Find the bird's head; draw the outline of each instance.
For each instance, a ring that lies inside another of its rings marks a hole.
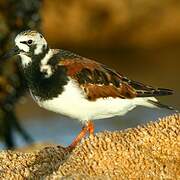
[[[32,57],[39,54],[43,53],[44,50],[48,48],[47,45],[47,43],[44,37],[39,32],[32,30],[27,30],[18,34],[15,38],[15,48],[12,49],[5,55],[7,59],[8,58],[15,55],[20,55],[21,57],[22,64],[25,64],[23,65],[30,63],[31,60],[32,62]]]

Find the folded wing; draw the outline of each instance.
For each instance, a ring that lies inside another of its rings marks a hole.
[[[99,98],[104,98],[111,97],[115,98],[118,97],[124,99],[131,99],[137,97],[147,97],[160,96],[169,95],[173,93],[173,91],[168,89],[158,88],[154,88],[150,86],[131,80],[115,71],[95,61],[87,59],[87,58],[80,57],[76,57],[76,58],[69,59],[69,58],[61,60],[59,63],[60,66],[64,66],[66,67],[68,76],[75,80],[79,83],[80,87],[84,92],[89,100],[95,100]]]

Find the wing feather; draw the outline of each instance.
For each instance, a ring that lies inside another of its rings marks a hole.
[[[155,96],[168,95],[172,94],[172,90],[159,88],[154,88],[150,86],[131,80],[117,72],[95,61],[86,58],[80,57],[75,57],[77,58],[69,59],[64,59],[60,61],[58,65],[61,66],[65,66],[67,70],[67,75],[78,82],[80,87],[84,92],[89,100],[95,100],[99,98],[104,98],[111,97],[115,98],[117,97],[125,99],[131,99],[137,97],[150,97]]]

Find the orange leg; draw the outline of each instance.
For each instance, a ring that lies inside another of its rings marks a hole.
[[[88,129],[90,134],[93,135],[94,133],[94,125],[92,121],[88,121]]]
[[[73,141],[73,142],[66,148],[71,149],[75,148],[77,144],[81,141],[81,139],[85,137],[88,132],[91,134],[94,134],[94,125],[92,121],[88,121],[86,125],[83,127],[81,131]]]

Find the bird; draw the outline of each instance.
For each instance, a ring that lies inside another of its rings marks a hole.
[[[39,106],[48,110],[79,120],[83,126],[80,132],[68,147],[68,148],[72,149],[88,134],[94,134],[94,120],[108,118],[116,116],[122,116],[138,106],[145,106],[151,108],[159,107],[171,109],[173,108],[162,104],[155,98],[158,96],[172,95],[174,90],[163,88],[155,88],[149,85],[132,80],[111,68],[94,60],[89,59],[69,51],[61,49],[51,49],[43,35],[35,30],[26,30],[19,33],[15,38],[15,47],[8,52],[5,56],[5,59],[15,55],[20,55],[20,65],[25,78],[28,85],[31,96]]]

